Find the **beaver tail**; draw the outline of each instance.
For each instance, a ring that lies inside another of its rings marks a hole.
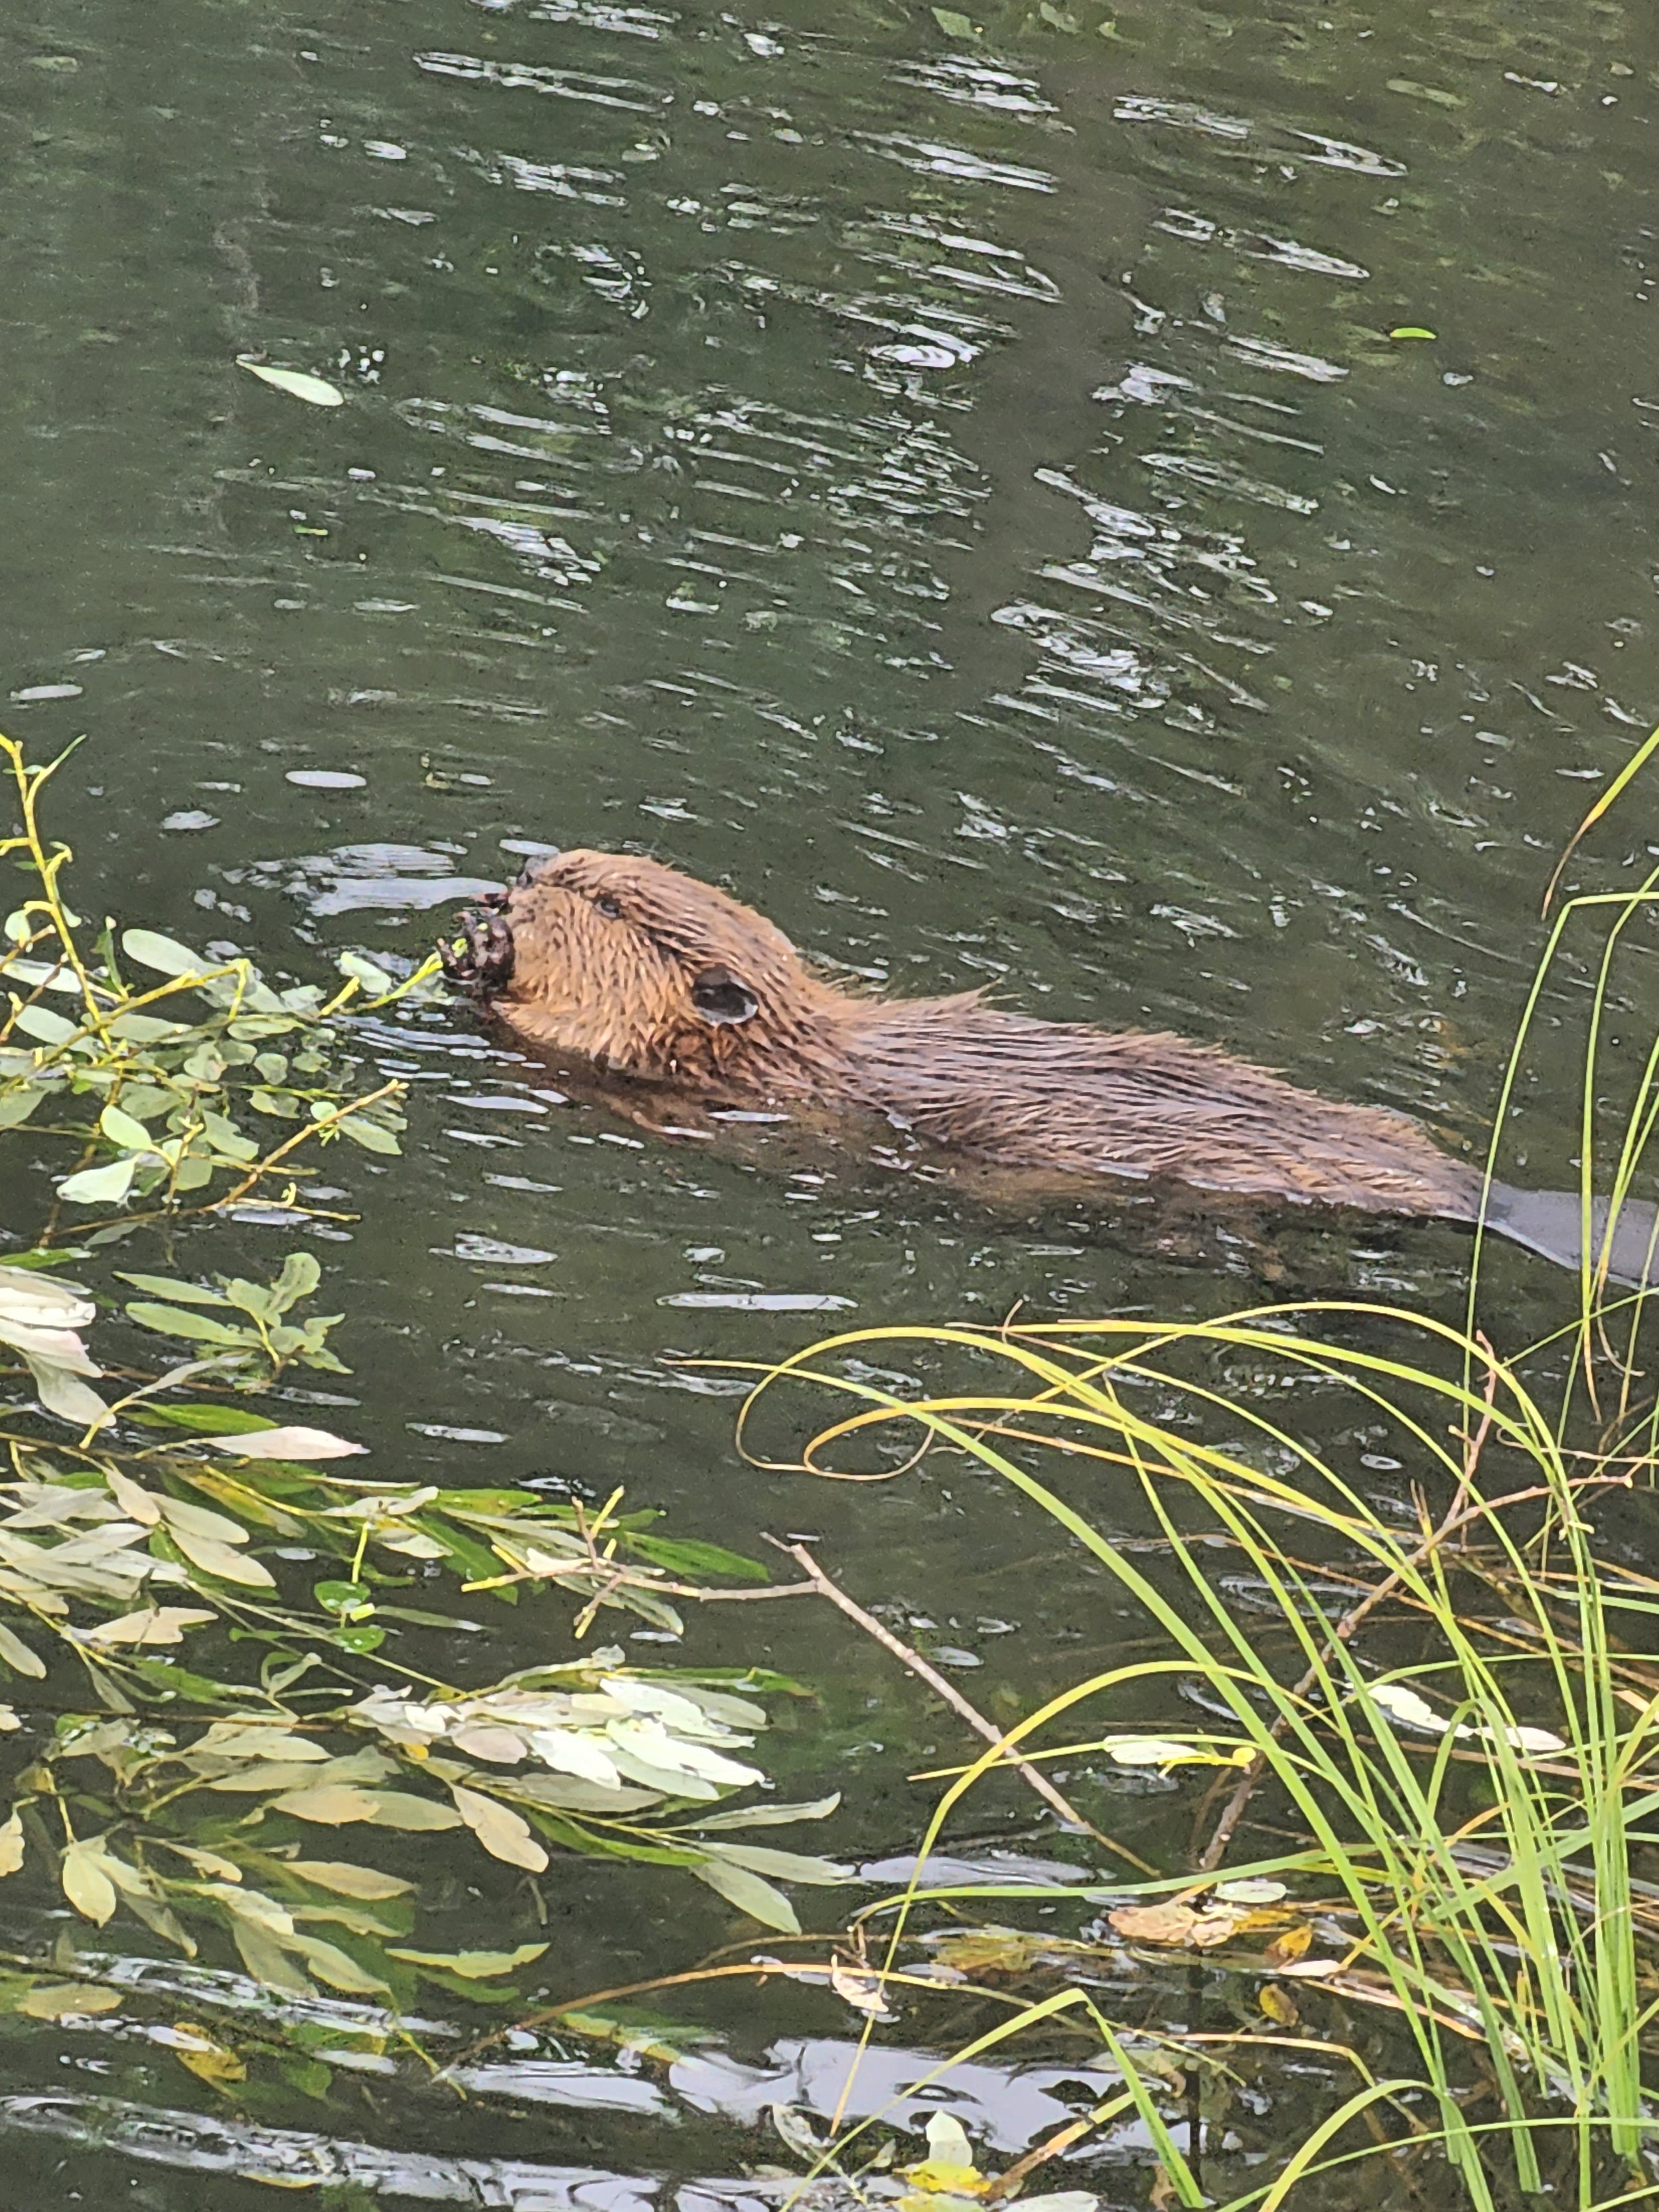
[[[1496,1182],[1489,1188],[1486,1214],[1487,1229],[1565,1267],[1578,1271],[1583,1262],[1584,1213],[1582,1197],[1575,1192],[1525,1190]],[[1659,1209],[1648,1201],[1627,1200],[1618,1207],[1606,1269],[1611,1281],[1636,1289],[1659,1287]],[[1599,1197],[1591,1203],[1591,1267],[1601,1265],[1607,1234],[1609,1202]]]

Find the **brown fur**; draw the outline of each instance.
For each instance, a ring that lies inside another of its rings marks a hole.
[[[1481,1188],[1474,1170],[1446,1157],[1411,1120],[1390,1111],[1328,1101],[1219,1050],[1164,1034],[1118,1033],[1037,1020],[987,1005],[978,994],[906,1001],[854,995],[813,972],[775,927],[725,894],[649,860],[574,850],[538,864],[465,925],[465,951],[447,956],[451,974],[522,1036],[638,1082],[690,1089],[724,1103],[758,1106],[793,1101],[868,1110],[940,1145],[1005,1165],[1077,1176],[1168,1179],[1204,1189],[1394,1212],[1473,1219]]]

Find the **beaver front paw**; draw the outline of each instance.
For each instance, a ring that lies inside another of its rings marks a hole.
[[[448,981],[474,997],[486,999],[499,995],[506,990],[514,971],[514,947],[510,928],[496,912],[480,914],[468,909],[459,918],[459,939],[447,941],[439,946],[441,963]]]

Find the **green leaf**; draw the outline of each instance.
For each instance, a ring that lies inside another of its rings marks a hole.
[[[793,1881],[811,1886],[831,1887],[846,1885],[858,1879],[853,1869],[824,1858],[745,1844],[723,1844],[708,1847],[717,1860],[776,1880]]]
[[[792,1936],[801,1932],[799,1921],[790,1899],[759,1875],[744,1868],[714,1859],[692,1868],[695,1875],[728,1902],[763,1925]]]
[[[311,405],[331,409],[343,404],[344,394],[332,384],[309,374],[269,365],[247,356],[237,356],[237,364],[272,387]]]
[[[346,1616],[362,1609],[372,1608],[373,1596],[368,1586],[356,1581],[332,1580],[319,1582],[313,1586],[313,1595],[317,1603],[327,1611]]]
[[[202,1118],[204,1129],[216,1152],[240,1164],[246,1164],[258,1158],[261,1148],[254,1139],[244,1136],[224,1115],[204,1109]]]
[[[143,1014],[123,1013],[112,1019],[108,1024],[111,1034],[125,1041],[150,1044],[184,1040],[192,1034],[188,1025]]]
[[[224,1307],[228,1302],[221,1292],[192,1283],[143,1273],[120,1272],[119,1279],[143,1291],[157,1294],[175,1303]]]
[[[758,1826],[769,1826],[828,1817],[838,1808],[842,1801],[840,1792],[819,1800],[793,1804],[763,1803],[727,1810],[696,1820],[696,1831],[699,1836]]]
[[[50,1045],[60,1047],[79,1034],[78,1025],[41,1006],[24,1006],[15,1015],[14,1026]]]
[[[758,1562],[712,1543],[693,1539],[676,1540],[637,1534],[629,1540],[632,1548],[647,1561],[688,1579],[719,1574],[739,1581],[765,1583],[770,1571]]]
[[[130,928],[122,933],[122,949],[132,960],[169,976],[206,974],[218,964],[202,957],[171,938],[143,928]]]
[[[58,1196],[68,1202],[88,1205],[118,1204],[127,1197],[140,1163],[136,1158],[129,1156],[100,1166],[84,1170],[68,1176],[58,1187]]]
[[[230,1327],[200,1315],[167,1305],[139,1301],[129,1304],[125,1309],[128,1316],[141,1326],[167,1335],[244,1350],[257,1347],[257,1339],[250,1330]]]
[[[241,1279],[231,1279],[225,1282],[225,1295],[230,1305],[259,1321],[270,1322],[277,1319],[278,1310],[272,1291],[265,1286]]]
[[[401,1149],[398,1139],[393,1133],[362,1115],[340,1115],[334,1124],[342,1133],[364,1149],[378,1154],[398,1155]]]
[[[287,1311],[293,1304],[312,1295],[319,1286],[321,1278],[321,1266],[312,1254],[300,1249],[289,1255],[272,1290],[280,1311]]]
[[[336,965],[341,972],[361,985],[373,997],[385,996],[397,988],[397,980],[361,954],[349,951],[339,954]]]
[[[371,1622],[346,1623],[329,1632],[328,1641],[340,1649],[359,1654],[368,1654],[378,1649],[386,1638],[386,1628]]]
[[[44,1085],[36,1084],[0,1093],[0,1128],[16,1127],[26,1121],[49,1092]]]
[[[118,1106],[112,1104],[105,1106],[100,1117],[100,1127],[105,1137],[125,1151],[155,1152],[157,1141],[141,1121]]]
[[[132,1419],[143,1419],[148,1424],[162,1423],[204,1435],[236,1435],[269,1430],[276,1425],[267,1417],[257,1415],[237,1407],[203,1401],[166,1405],[154,1404],[132,1411]]]
[[[979,37],[981,33],[968,16],[955,10],[935,7],[931,11],[940,29],[949,37],[968,39]]]

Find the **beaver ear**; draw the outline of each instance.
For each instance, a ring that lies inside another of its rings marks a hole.
[[[724,967],[715,966],[702,969],[692,982],[690,994],[694,1006],[705,1020],[717,1025],[742,1024],[752,1018],[759,1012],[759,1002],[749,988]]]

